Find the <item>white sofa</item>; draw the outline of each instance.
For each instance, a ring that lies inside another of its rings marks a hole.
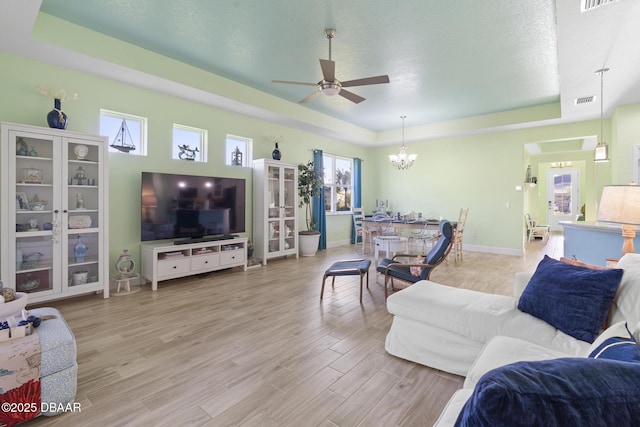
[[[385,344],[387,352],[401,358],[466,377],[464,387],[453,395],[436,424],[440,427],[454,425],[459,412],[472,393],[476,383],[489,370],[515,362],[546,360],[567,357],[587,357],[592,344],[569,336],[542,320],[518,310],[518,302],[533,273],[518,273],[515,278],[514,297],[495,295],[441,285],[430,281],[419,282],[390,296],[387,301],[388,311],[395,316]],[[631,328],[640,323],[640,254],[627,254],[619,261],[619,268],[625,270],[608,316],[608,325],[625,320]]]

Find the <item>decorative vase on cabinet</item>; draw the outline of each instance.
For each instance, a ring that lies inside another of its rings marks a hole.
[[[50,128],[61,129],[66,129],[68,125],[68,118],[66,114],[61,109],[61,99],[55,98],[54,101],[54,109],[50,111],[47,115],[47,122]]]
[[[275,160],[281,160],[281,153],[278,146],[278,143],[275,143],[275,148],[272,153],[272,158]]]
[[[29,301],[35,303],[77,295],[101,291],[106,299],[109,295],[108,193],[101,183],[107,182],[108,142],[106,137],[63,131],[53,131],[49,128],[2,122],[0,126],[1,145],[0,168],[7,179],[2,180],[0,231],[0,269],[6,284],[17,291],[29,293]],[[69,181],[81,165],[87,175],[96,179],[96,185],[86,187],[80,179],[78,184]],[[88,147],[86,158],[79,160],[74,153],[77,145]],[[19,151],[23,143],[37,152],[37,156],[26,156]],[[79,271],[86,271],[91,280],[84,281],[77,279]],[[73,188],[80,185],[82,193],[79,202]],[[37,171],[36,177],[26,176],[20,171]],[[28,262],[27,255],[38,254],[37,261]],[[21,201],[16,207],[16,199]]]
[[[297,164],[292,164],[270,159],[258,159],[253,161],[253,206],[254,214],[253,229],[254,237],[253,241],[255,257],[261,260],[263,265],[267,265],[267,259],[291,255],[298,257],[298,224],[297,215],[298,211],[297,192],[298,171]]]

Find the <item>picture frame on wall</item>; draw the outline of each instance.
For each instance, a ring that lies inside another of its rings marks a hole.
[[[29,201],[25,192],[17,192],[16,195],[16,209],[21,210],[28,210],[29,208]]]

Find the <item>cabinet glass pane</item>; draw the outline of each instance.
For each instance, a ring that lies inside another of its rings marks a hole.
[[[101,255],[99,252],[99,235],[97,232],[89,233],[87,232],[75,234],[70,230],[67,248],[68,263],[67,274],[68,286],[73,287],[97,282],[101,279],[99,276],[99,260]]]
[[[295,227],[295,222],[294,218],[289,220],[285,220],[285,230],[284,237],[285,241],[284,245],[285,245],[284,249],[294,249],[296,244]]]
[[[292,217],[295,213],[295,206],[294,208],[297,185],[294,179],[295,173],[293,169],[289,168],[285,168],[284,173],[284,179],[283,183],[284,191],[284,195],[283,206],[285,206],[286,211],[284,215],[287,217]]]
[[[277,218],[281,215],[277,209],[281,206],[280,199],[280,168],[269,166],[268,169],[268,177],[267,200],[269,208],[269,218]]]
[[[269,221],[268,224],[269,229],[268,232],[269,233],[268,248],[269,252],[276,252],[280,251],[280,221]]]
[[[53,242],[50,231],[25,231],[16,234],[16,290],[22,292],[41,292],[53,289]]]

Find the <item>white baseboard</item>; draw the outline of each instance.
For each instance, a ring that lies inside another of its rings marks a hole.
[[[347,240],[341,240],[327,243],[327,249],[344,246],[351,245],[351,240],[349,239]]]

